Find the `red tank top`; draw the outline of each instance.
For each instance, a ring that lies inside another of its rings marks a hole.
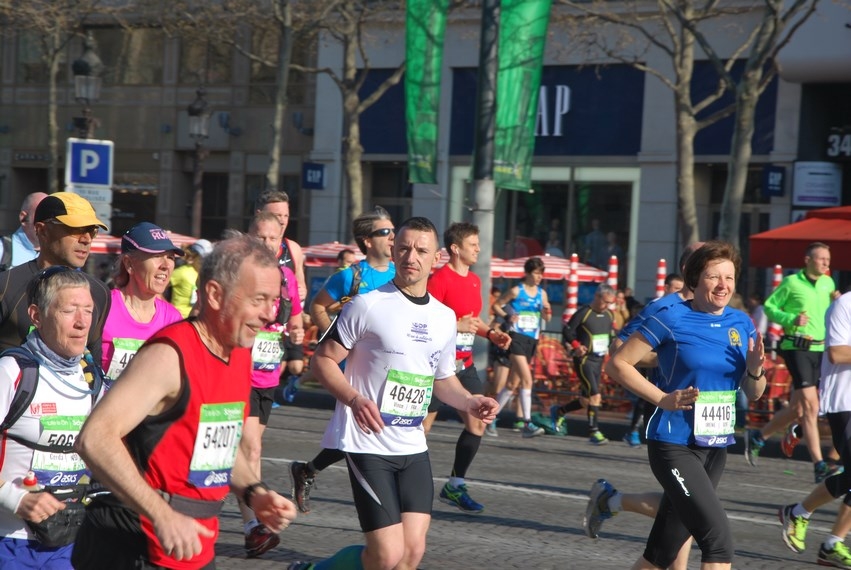
[[[233,350],[227,362],[212,354],[203,343],[191,321],[182,321],[163,329],[150,338],[148,343],[165,343],[177,349],[180,358],[181,376],[184,388],[175,406],[159,415],[148,417],[125,438],[131,454],[142,469],[145,479],[152,488],[187,498],[212,501],[223,501],[229,491],[230,471],[242,431],[250,391],[251,349],[239,348]],[[142,528],[148,539],[148,554],[152,563],[170,568],[197,568],[210,562],[215,555],[214,546],[218,534],[219,522],[217,517],[199,520],[202,524],[215,532],[215,536],[202,539],[202,553],[190,560],[180,562],[165,556],[149,519],[141,515]]]

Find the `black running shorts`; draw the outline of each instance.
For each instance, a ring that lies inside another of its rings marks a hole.
[[[347,462],[354,500],[362,531],[369,532],[401,523],[401,514],[407,512],[431,514],[434,490],[431,467],[428,452],[413,455],[389,456],[366,454],[346,453]]]

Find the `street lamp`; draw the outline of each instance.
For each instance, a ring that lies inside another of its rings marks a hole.
[[[78,129],[81,138],[92,138],[95,130],[99,124],[99,120],[93,116],[89,105],[99,100],[101,87],[101,75],[103,68],[103,64],[95,51],[96,43],[92,35],[89,31],[83,41],[84,51],[80,58],[71,63],[74,79],[75,97],[78,103],[83,104],[83,116],[73,118],[74,126]]]
[[[208,108],[208,103],[205,98],[206,90],[202,87],[198,87],[196,98],[187,108],[189,119],[188,127],[189,135],[195,142],[195,150],[193,164],[193,201],[191,219],[191,234],[196,237],[201,237],[201,215],[203,200],[203,164],[208,154],[208,150],[203,146],[203,142],[208,136],[209,121],[211,112]]]

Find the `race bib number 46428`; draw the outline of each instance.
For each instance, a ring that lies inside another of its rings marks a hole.
[[[412,427],[420,425],[426,413],[431,399],[434,377],[432,376],[415,374],[396,370],[390,370],[387,379],[380,405],[381,416],[386,426],[393,426]]]

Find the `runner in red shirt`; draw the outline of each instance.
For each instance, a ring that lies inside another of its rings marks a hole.
[[[428,292],[455,312],[457,320],[456,355],[456,375],[468,391],[473,394],[483,394],[483,384],[473,364],[473,344],[475,336],[485,337],[503,349],[507,349],[511,341],[509,335],[497,329],[489,329],[487,324],[479,318],[482,308],[482,295],[480,278],[469,269],[477,260],[480,249],[478,227],[469,223],[454,223],[444,232],[444,244],[450,256],[450,261],[431,276],[428,283]],[[464,477],[478,450],[486,426],[482,421],[464,412],[459,412],[466,426],[457,440],[454,465],[448,481],[440,492],[440,500],[470,514],[480,514],[485,508],[469,496]],[[441,402],[433,397],[424,425],[427,432],[433,423]]]

